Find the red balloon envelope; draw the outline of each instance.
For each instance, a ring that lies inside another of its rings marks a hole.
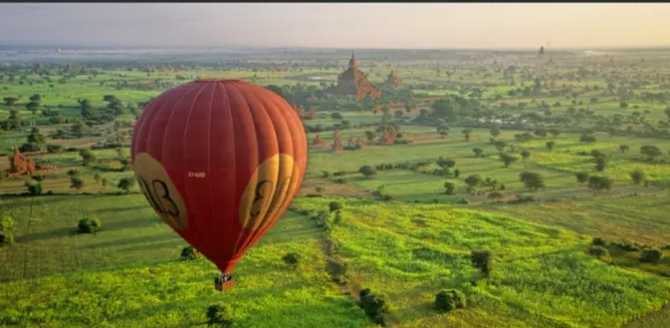
[[[147,105],[135,126],[132,144],[132,163],[139,185],[153,208],[179,235],[217,265],[223,274],[229,274],[246,250],[261,238],[286,210],[293,197],[298,191],[306,168],[307,150],[306,136],[298,115],[284,99],[265,88],[236,80],[201,80],[188,83],[167,91]]]

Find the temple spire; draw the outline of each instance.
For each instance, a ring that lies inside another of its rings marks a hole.
[[[352,68],[356,67],[357,65],[357,61],[356,61],[354,52],[352,49],[352,54],[351,58],[349,62],[349,67]]]

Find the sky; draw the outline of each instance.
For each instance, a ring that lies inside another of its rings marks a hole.
[[[264,47],[365,48],[488,48],[536,48],[542,46],[556,48],[643,47],[670,46],[670,3],[644,4],[605,3],[587,4],[511,4],[480,3],[476,4],[340,3],[301,4],[297,3],[265,4],[202,3],[198,4],[176,3],[5,3],[0,5],[0,44],[109,46],[115,47]]]

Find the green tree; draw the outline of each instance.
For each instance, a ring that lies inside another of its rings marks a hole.
[[[583,133],[580,137],[580,141],[583,143],[594,143],[596,140],[595,136],[591,134],[587,133]]]
[[[602,172],[603,171],[604,171],[607,165],[607,159],[604,157],[600,156],[595,158],[595,163],[596,163],[595,167],[596,171]]]
[[[95,115],[93,107],[89,99],[82,99],[78,100],[80,107],[80,111],[81,117],[85,120],[89,120],[94,119],[94,115]]]
[[[87,166],[92,163],[96,161],[96,157],[94,153],[88,149],[80,149],[79,152],[80,157],[82,158],[83,166]]]
[[[42,194],[42,186],[40,181],[33,179],[30,180],[25,182],[25,185],[27,189],[29,194],[34,196]]]
[[[468,191],[471,192],[483,181],[479,175],[475,174],[476,175],[471,175],[467,177],[466,176],[465,182],[468,186]]]
[[[505,167],[506,168],[507,168],[514,162],[518,160],[519,159],[515,156],[508,153],[500,153],[499,155],[500,159],[503,163]]]
[[[653,145],[642,145],[640,149],[640,153],[644,156],[645,156],[647,161],[653,161],[658,157],[662,155],[662,152],[657,146]]]
[[[455,190],[455,184],[451,182],[446,182],[444,183],[445,193],[448,195],[453,195]]]
[[[495,127],[490,128],[489,132],[490,134],[493,138],[497,138],[500,134],[501,132],[499,128],[494,126]]]
[[[84,187],[84,181],[80,176],[76,175],[75,175],[70,177],[70,188],[74,189],[78,191],[82,188]]]
[[[613,182],[610,178],[603,176],[590,176],[588,180],[588,184],[589,188],[593,190],[594,192],[611,189]]]
[[[486,250],[472,250],[471,253],[471,261],[474,267],[478,268],[485,277],[489,276],[492,269],[492,256],[490,251]]]
[[[26,104],[26,109],[30,111],[35,115],[40,106],[40,104],[39,102],[31,101]]]
[[[117,187],[123,191],[124,193],[128,193],[130,189],[134,186],[136,180],[132,177],[125,177],[120,179],[117,185]]]
[[[552,150],[554,149],[555,143],[554,141],[547,141],[546,144],[546,148],[551,151]]]
[[[19,99],[18,97],[12,96],[8,96],[3,98],[5,105],[10,106],[14,106]]]
[[[98,218],[94,217],[85,217],[80,220],[77,227],[79,233],[94,233],[100,230],[101,226],[101,222]]]
[[[587,172],[578,172],[574,175],[576,175],[577,182],[582,183],[584,183],[588,181],[589,176]]]
[[[462,130],[462,133],[464,136],[465,141],[468,142],[470,139],[472,131],[472,129],[468,128],[466,128]]]
[[[643,262],[649,263],[653,263],[655,264],[660,262],[663,257],[663,253],[662,251],[658,249],[653,248],[651,249],[646,249],[641,252],[640,257],[640,261]]]
[[[475,155],[475,157],[482,157],[483,153],[483,150],[481,148],[477,147],[473,148],[472,150]]]
[[[436,132],[443,138],[445,138],[447,136],[448,136],[449,129],[447,125],[446,125],[443,124],[436,127]]]
[[[544,188],[545,186],[543,178],[540,174],[533,172],[525,171],[519,174],[519,178],[529,190],[534,191]]]
[[[18,110],[14,109],[11,109],[9,113],[9,117],[7,119],[3,124],[4,129],[9,130],[15,130],[21,128],[23,124],[23,122],[19,114]]]
[[[464,308],[466,305],[466,298],[464,294],[460,291],[455,289],[446,289],[448,290],[443,290],[436,294],[434,302],[434,305],[437,310],[444,312],[448,312],[458,308]]]
[[[375,168],[369,165],[364,165],[359,168],[359,173],[363,174],[366,178],[370,178],[377,174]]]

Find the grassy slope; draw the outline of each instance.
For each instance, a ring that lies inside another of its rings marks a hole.
[[[343,222],[333,227],[332,234],[341,254],[348,262],[353,283],[385,295],[391,309],[392,319],[404,327],[435,326],[482,327],[541,326],[546,327],[589,326],[606,327],[617,326],[639,315],[660,308],[670,296],[670,281],[655,276],[626,270],[608,265],[585,254],[589,239],[561,229],[530,224],[520,220],[469,210],[456,209],[441,205],[406,205],[399,203],[377,204],[367,201],[344,201]],[[438,315],[430,308],[435,292],[446,287],[457,287],[466,291],[471,306],[452,315]],[[495,255],[493,275],[489,281],[481,281],[474,287],[469,282],[476,274],[468,259],[469,250],[477,248],[490,249]],[[313,209],[325,209],[328,200],[305,199],[297,202],[298,207]]]
[[[132,257],[133,251],[115,248],[126,243],[122,236],[116,235],[114,230],[104,230],[96,236],[73,236],[64,240],[96,238],[106,238],[109,246],[99,249],[100,253],[89,255],[104,258],[115,265],[97,267],[94,263],[81,264],[87,269],[72,273],[46,275],[42,278],[18,280],[0,285],[0,303],[0,325],[17,323],[22,326],[73,327],[180,327],[201,325],[205,320],[206,307],[213,303],[220,302],[232,304],[234,309],[234,320],[239,327],[313,327],[317,326],[362,327],[368,325],[368,320],[352,300],[337,290],[324,270],[325,260],[321,251],[320,231],[302,217],[290,214],[280,222],[260,245],[252,250],[238,266],[236,273],[237,286],[230,292],[222,294],[213,289],[212,281],[217,269],[203,258],[194,262],[182,262],[174,260],[183,241],[175,240],[174,246],[168,247],[148,236],[136,236],[135,252],[141,252],[146,260],[156,255],[152,264],[139,261],[124,265],[129,258],[119,259],[115,255]],[[299,271],[290,270],[280,259],[286,252],[299,252],[303,257]],[[175,236],[162,224],[152,235],[171,239]],[[134,228],[126,227],[125,232],[137,234]],[[109,217],[107,226],[113,224],[115,218]]]

